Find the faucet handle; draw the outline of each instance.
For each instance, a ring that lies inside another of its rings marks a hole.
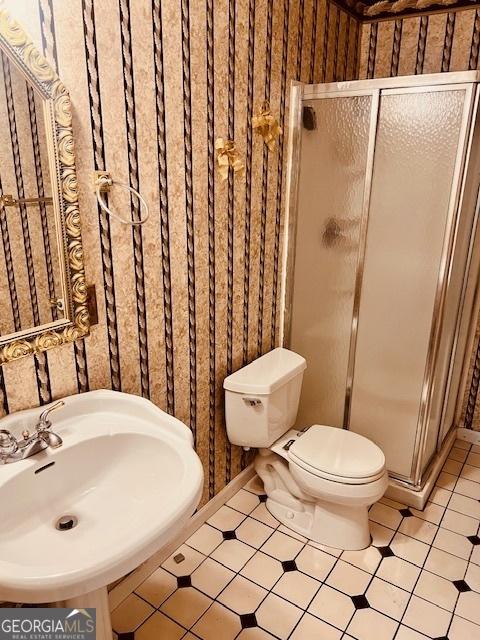
[[[0,429],[0,454],[4,455],[8,455],[16,452],[18,448],[18,445],[15,437],[8,430]]]
[[[40,414],[39,419],[37,425],[37,430],[47,429],[52,425],[49,419],[49,414],[53,411],[62,407],[66,404],[61,400],[47,408]]]

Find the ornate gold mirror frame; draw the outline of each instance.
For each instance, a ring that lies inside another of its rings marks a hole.
[[[53,187],[52,191],[54,211],[56,217],[62,265],[64,269],[65,318],[47,325],[36,327],[0,338],[0,365],[36,352],[43,351],[77,339],[89,333],[89,323],[80,220],[72,127],[71,105],[68,91],[45,58],[37,49],[20,24],[11,18],[6,10],[0,10],[0,49],[13,62],[44,99],[47,140]]]

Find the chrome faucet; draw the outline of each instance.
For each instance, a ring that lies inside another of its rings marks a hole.
[[[39,452],[48,447],[57,448],[62,446],[63,442],[60,436],[51,431],[52,422],[48,419],[51,412],[64,406],[64,401],[59,401],[42,411],[36,424],[34,433],[32,434],[27,430],[23,431],[21,439],[17,440],[13,434],[7,430],[0,429],[0,464],[7,464],[19,461],[34,455]]]

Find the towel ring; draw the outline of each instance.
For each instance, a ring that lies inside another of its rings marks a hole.
[[[149,219],[149,209],[147,203],[140,193],[128,184],[113,180],[108,172],[104,171],[96,171],[94,174],[94,179],[95,191],[98,202],[102,209],[109,215],[121,223],[132,226],[142,225]],[[109,209],[101,194],[103,192],[109,192],[111,187],[115,184],[129,191],[138,198],[145,211],[144,217],[137,221],[126,220]]]

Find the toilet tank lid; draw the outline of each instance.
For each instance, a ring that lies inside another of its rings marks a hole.
[[[266,395],[271,393],[300,373],[306,368],[306,362],[303,357],[289,350],[279,347],[269,352],[225,378],[224,383],[224,388],[230,391],[260,395]]]

